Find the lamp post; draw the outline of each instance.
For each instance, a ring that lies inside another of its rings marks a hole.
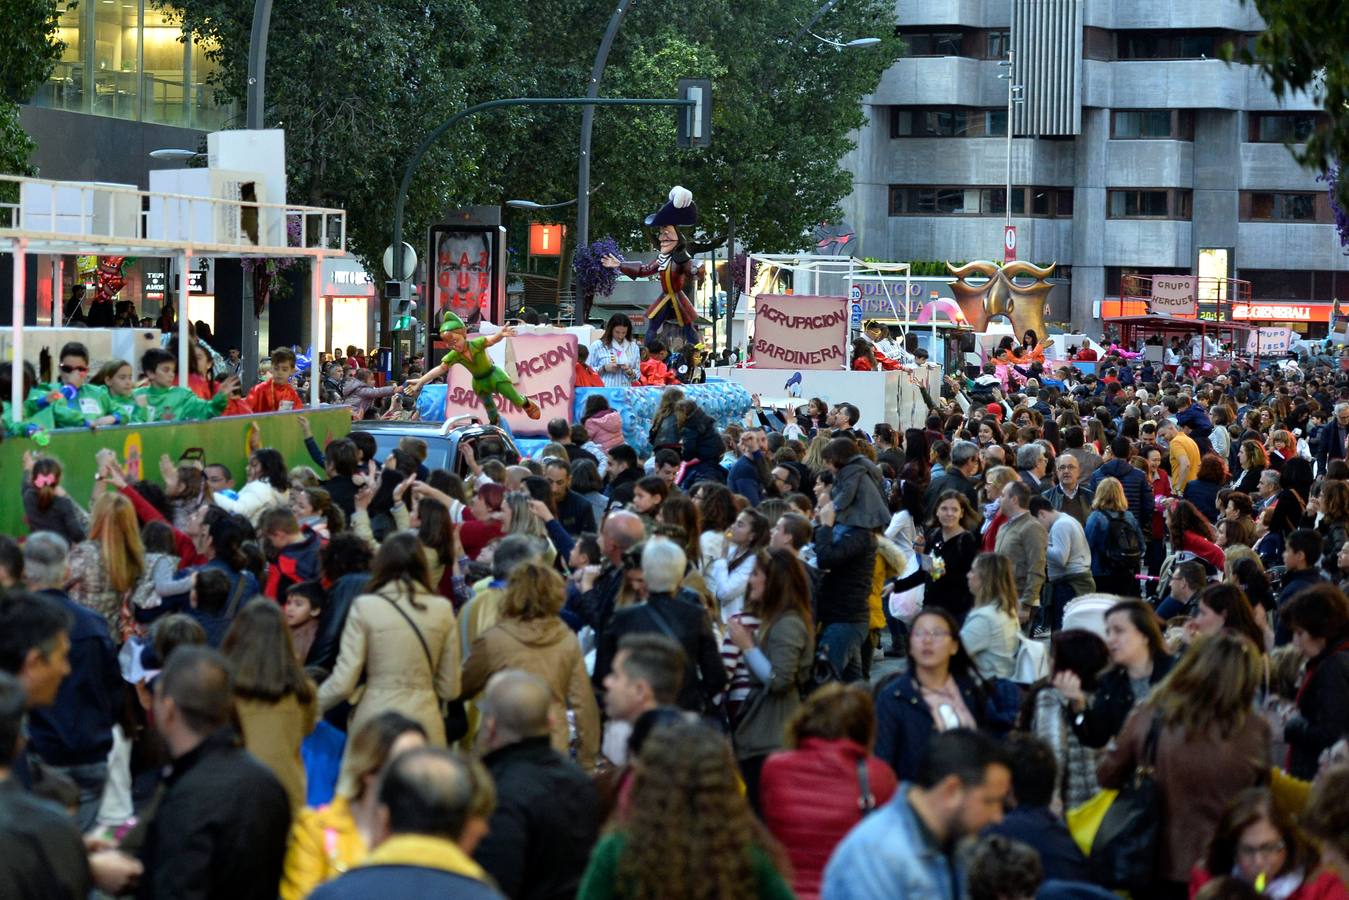
[[[1006,142],[1006,191],[1005,195],[1006,217],[1005,225],[1010,228],[1012,224],[1012,165],[1014,105],[1025,101],[1021,94],[1025,86],[1014,83],[1014,51],[1008,49],[1008,60],[999,63],[999,67],[1004,67],[1008,70],[997,77],[1007,80],[1008,91],[1007,104]]]
[[[577,183],[576,246],[578,250],[588,246],[589,220],[590,166],[594,111],[594,106],[584,106],[582,112]],[[596,54],[587,88],[587,98],[598,98],[599,87],[614,38],[630,5],[632,0],[619,0],[612,14]],[[583,297],[577,297],[574,303],[573,324],[577,326],[585,324],[587,312]]]

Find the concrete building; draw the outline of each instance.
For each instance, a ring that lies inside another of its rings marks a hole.
[[[1294,160],[1284,142],[1305,138],[1321,119],[1308,96],[1277,101],[1256,68],[1220,61],[1223,44],[1244,45],[1264,28],[1253,4],[1235,0],[908,0],[896,4],[898,31],[909,47],[865,102],[869,122],[845,163],[856,179],[843,210],[859,234],[858,255],[908,261],[1001,259],[1006,205],[1008,86],[999,63],[1014,49],[1013,83],[1022,85],[1013,124],[1012,144],[1012,220],[1018,231],[1018,259],[1057,264],[1072,286],[1050,310],[1050,319],[1087,327],[1100,316],[1099,301],[1119,294],[1122,275],[1191,273],[1248,279],[1252,284],[1253,310],[1264,323],[1290,322],[1303,333],[1324,334],[1333,298],[1349,298],[1349,258],[1341,251],[1325,186]]]

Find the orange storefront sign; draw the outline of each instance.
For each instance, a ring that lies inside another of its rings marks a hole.
[[[1270,303],[1253,302],[1248,304],[1240,303],[1232,304],[1232,319],[1289,322],[1330,322],[1331,304],[1305,303]]]

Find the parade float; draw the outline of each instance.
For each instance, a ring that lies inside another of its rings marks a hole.
[[[114,452],[127,479],[138,480],[157,470],[162,455],[178,461],[185,452],[199,450],[211,461],[225,464],[242,480],[251,446],[274,446],[291,460],[307,460],[296,411],[192,421],[168,421],[89,428],[48,428],[25,419],[24,363],[59,353],[62,343],[73,337],[88,348],[91,369],[113,359],[126,359],[138,371],[143,346],[157,343],[154,333],[139,329],[96,329],[30,328],[27,308],[29,256],[38,254],[108,257],[156,257],[173,259],[177,276],[177,374],[179,386],[188,388],[190,343],[188,304],[192,258],[307,259],[311,262],[311,324],[315,333],[323,333],[322,260],[346,256],[346,215],[344,210],[288,204],[285,199],[284,134],[278,130],[216,132],[207,136],[208,168],[152,171],[149,191],[129,186],[0,175],[0,187],[18,202],[0,205],[0,252],[11,256],[11,326],[0,333],[3,358],[10,366],[11,392],[3,399],[8,439],[0,444],[0,488],[11,501],[0,505],[0,532],[19,536],[26,532],[20,498],[24,452],[37,451],[58,457],[64,464],[62,486],[78,503],[86,504],[96,484],[95,456],[103,449]],[[319,379],[312,377],[308,413],[315,436],[322,442],[349,432],[351,415],[346,407],[319,408]],[[53,322],[62,323],[59,284],[53,294]]]

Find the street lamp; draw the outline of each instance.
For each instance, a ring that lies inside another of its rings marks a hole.
[[[578,203],[579,197],[556,203],[544,204],[525,199],[516,199],[506,201],[505,205],[509,207],[531,211],[561,208],[573,205]],[[590,190],[591,194],[598,192],[605,185],[601,184]]]
[[[828,39],[816,34],[813,32],[807,32],[816,40],[840,50],[868,48],[881,44],[881,39],[876,37],[866,37],[858,38],[843,42]]]
[[[198,151],[176,148],[161,148],[149,152],[149,157],[161,161],[187,161],[206,155]]]
[[[1008,60],[998,63],[999,67],[1005,67],[1008,71],[999,75],[999,79],[1005,79],[1008,83],[1006,174],[1006,188],[1005,199],[1007,228],[1012,225],[1012,162],[1014,105],[1024,103],[1024,99],[1021,95],[1024,90],[1024,85],[1014,83],[1013,67],[1014,51],[1008,50]]]

